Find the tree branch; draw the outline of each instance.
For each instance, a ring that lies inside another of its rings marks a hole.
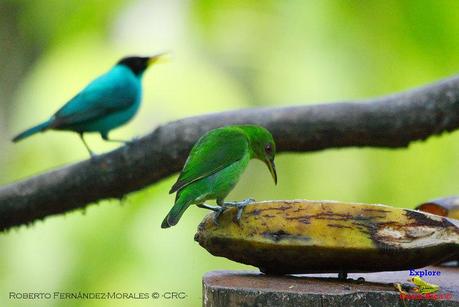
[[[267,128],[273,133],[279,152],[317,151],[322,149],[353,146],[360,147],[366,146],[395,148],[408,146],[410,142],[425,139],[430,136],[459,128],[459,75],[432,85],[402,93],[367,101],[286,107],[282,108],[258,108],[203,115],[175,121],[156,128],[153,132],[129,145],[100,156],[26,179],[0,188],[0,231],[79,208],[83,208],[89,204],[103,199],[118,198],[165,178],[180,170],[191,147],[202,134],[211,129],[230,124],[252,123],[261,125]]]

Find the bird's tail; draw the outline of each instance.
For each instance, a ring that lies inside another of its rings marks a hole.
[[[192,197],[187,197],[186,193],[182,193],[178,192],[180,193],[176,199],[174,206],[172,208],[167,215],[163,221],[161,225],[161,228],[168,228],[177,224],[183,214],[189,206],[192,203],[193,199]]]
[[[17,142],[36,133],[41,132],[45,130],[49,127],[50,123],[50,120],[44,122],[25,131],[19,134],[11,140],[14,142]]]

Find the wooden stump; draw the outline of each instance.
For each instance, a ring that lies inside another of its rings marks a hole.
[[[323,274],[287,276],[269,276],[253,271],[215,271],[207,273],[203,278],[203,306],[215,307],[226,306],[336,306],[342,307],[347,306],[459,306],[459,268],[443,267],[429,267],[425,269],[442,272],[440,276],[426,277],[425,280],[440,285],[440,290],[437,294],[448,294],[448,299],[436,300],[429,299],[415,300],[402,300],[399,293],[393,288],[393,283],[406,283],[409,277],[409,271],[370,273],[359,273],[349,274],[347,281],[341,281],[337,279],[336,274]],[[360,276],[366,281],[357,281]]]

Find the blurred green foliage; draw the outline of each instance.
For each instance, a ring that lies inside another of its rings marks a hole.
[[[106,0],[90,1],[41,1],[1,0],[0,5],[0,98],[0,183],[5,184],[68,163],[87,158],[87,153],[75,134],[63,132],[48,132],[15,145],[8,140],[16,133],[46,118],[89,81],[126,54],[150,54],[166,50],[173,51],[173,62],[154,67],[145,74],[143,106],[140,113],[132,123],[116,131],[113,135],[126,138],[146,134],[160,123],[197,114],[247,107],[318,103],[324,101],[360,99],[386,94],[425,84],[456,73],[459,66],[459,3],[451,1],[191,1]],[[170,230],[161,230],[159,225],[174,201],[167,191],[175,178],[170,178],[143,191],[130,195],[121,201],[104,201],[85,210],[51,218],[28,227],[22,227],[0,236],[0,306],[125,306],[125,301],[92,300],[88,301],[10,301],[6,295],[11,291],[131,291],[138,292],[185,291],[189,296],[185,301],[157,300],[156,305],[199,306],[201,301],[201,276],[208,270],[251,268],[209,255],[192,240],[196,227],[206,211],[192,207],[178,225]],[[410,208],[425,200],[457,193],[459,189],[457,181],[459,134],[455,132],[411,145],[408,149],[343,149],[304,154],[283,154],[278,157],[279,186],[274,187],[266,170],[261,163],[254,161],[229,199],[290,199],[294,198],[329,199],[390,204]],[[97,151],[102,152],[115,148],[94,136],[88,140]],[[128,303],[137,306],[151,306],[152,300]]]

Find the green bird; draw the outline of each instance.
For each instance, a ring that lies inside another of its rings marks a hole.
[[[195,204],[199,207],[216,211],[214,218],[217,224],[220,213],[230,206],[238,208],[237,221],[241,216],[243,208],[254,200],[248,199],[241,202],[224,202],[225,198],[236,185],[251,159],[255,158],[265,162],[276,184],[277,184],[277,176],[274,161],[276,149],[274,140],[270,132],[262,127],[254,125],[235,125],[215,129],[208,132],[199,139],[192,149],[177,182],[173,185],[169,193],[177,192],[174,206],[163,221],[161,227],[166,228],[176,225],[184,212],[191,204]],[[205,200],[215,199],[218,206],[211,206],[204,204]]]

